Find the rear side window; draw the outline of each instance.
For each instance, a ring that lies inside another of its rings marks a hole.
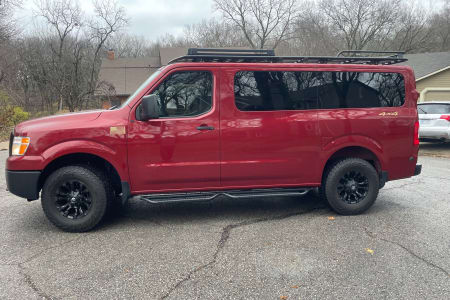
[[[450,114],[450,104],[419,104],[418,107],[418,112],[421,114]]]
[[[160,117],[172,117],[195,116],[206,112],[210,110],[212,106],[212,73],[205,71],[180,71],[170,75],[151,93],[158,96],[158,103],[160,106]]]
[[[318,97],[319,107],[324,109],[333,108],[361,108],[384,107],[394,107],[403,106],[405,99],[405,90],[403,76],[397,73],[379,73],[357,72],[322,72],[321,81]]]
[[[384,107],[392,107],[404,105],[405,91],[403,76],[397,73],[340,72],[316,72],[274,71],[270,72],[264,71],[244,71],[236,73],[234,82],[235,102],[238,109],[244,111],[296,110],[316,109]]]

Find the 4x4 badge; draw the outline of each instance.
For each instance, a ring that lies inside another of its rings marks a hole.
[[[397,116],[398,114],[398,112],[383,112],[379,113],[379,116]]]

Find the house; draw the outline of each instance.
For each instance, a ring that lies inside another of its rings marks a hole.
[[[450,101],[450,52],[437,52],[431,53],[409,54],[404,56],[409,60],[402,64],[411,66],[414,70],[416,78],[416,83],[417,89],[420,93],[419,102],[432,101]]]
[[[96,95],[100,97],[102,101],[102,105],[105,109],[122,103],[152,74],[161,67],[166,65],[171,59],[187,54],[187,48],[161,48],[159,56],[150,57],[128,58],[116,58],[113,50],[108,51],[107,56],[102,62],[99,74],[99,83]]]
[[[131,95],[135,92],[142,83],[152,74],[161,67],[166,65],[172,60],[176,58],[187,54],[189,48],[177,47],[170,48],[160,48],[159,56],[135,58],[116,58],[113,50],[108,51],[107,57],[102,60],[99,75],[98,88],[96,94],[101,100],[103,109],[106,109],[112,106],[121,104]],[[236,47],[234,48],[249,49],[242,47]]]

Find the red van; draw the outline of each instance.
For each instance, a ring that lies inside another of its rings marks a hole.
[[[269,50],[240,50],[190,49],[188,55],[178,58],[156,72],[121,106],[110,110],[94,111],[36,119],[17,125],[10,139],[10,153],[6,166],[6,178],[9,192],[32,201],[40,197],[43,209],[50,221],[63,230],[80,232],[90,230],[99,223],[112,206],[124,204],[132,195],[153,203],[176,201],[208,201],[222,194],[233,198],[301,195],[316,187],[338,214],[358,214],[368,209],[376,200],[379,190],[387,181],[411,177],[421,172],[421,166],[416,164],[419,145],[417,104],[418,94],[412,69],[407,66],[392,66],[405,60],[398,53],[376,58],[362,52],[349,52],[337,57],[279,57]]]

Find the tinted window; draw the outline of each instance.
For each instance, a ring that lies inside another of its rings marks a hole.
[[[293,110],[312,109],[317,108],[317,73],[311,72],[276,72],[254,71],[236,72],[235,79],[235,102],[238,109],[245,111],[289,110]]]
[[[164,80],[152,93],[158,96],[158,102],[160,106],[160,117],[183,116],[195,116],[201,114],[210,110],[212,106],[212,75],[210,72],[202,71],[184,71],[174,73]]]
[[[352,72],[321,72],[320,86],[318,98],[320,108],[359,108],[382,107],[390,107],[403,106],[405,94],[404,81],[402,75],[395,73],[374,73]]]
[[[297,110],[321,108],[356,108],[401,106],[404,102],[405,91],[403,78],[400,74],[392,73],[333,72],[284,72],[247,71],[235,73],[235,102],[238,109],[245,111],[290,110]]]
[[[419,114],[450,114],[450,104],[419,104],[418,106],[418,110]]]

